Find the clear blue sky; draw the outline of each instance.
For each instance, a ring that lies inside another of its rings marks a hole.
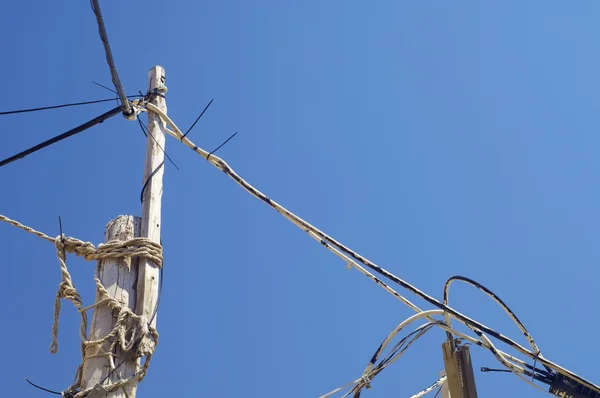
[[[595,358],[600,354],[594,317],[600,256],[600,218],[598,104],[600,57],[597,2],[505,1],[492,3],[393,1],[234,1],[152,2],[101,2],[118,69],[128,94],[146,90],[147,70],[157,63],[166,67],[169,115],[185,129],[212,97],[216,100],[190,137],[209,151],[237,130],[240,134],[219,153],[248,181],[307,220],[431,295],[441,298],[444,281],[456,273],[476,279],[502,296],[529,328],[545,356],[598,383]],[[411,311],[357,272],[345,270],[344,264],[271,209],[248,194],[171,137],[166,148],[182,171],[167,164],[163,202],[163,240],[166,258],[164,290],[158,320],[160,341],[151,370],[139,389],[139,397],[316,397],[359,376],[379,343]],[[119,214],[139,214],[145,140],[137,125],[119,116],[81,135],[0,169],[0,212],[54,236],[61,215],[66,234],[96,243],[102,242],[105,223]],[[111,97],[92,82],[111,83],[92,10],[87,2],[20,2],[6,3],[0,16],[2,110]],[[0,225],[3,277],[0,338],[4,345],[0,370],[4,396],[44,397],[26,385],[23,376],[55,390],[69,386],[79,359],[76,311],[67,303],[63,306],[59,354],[49,355],[53,299],[61,275],[52,245],[6,225]],[[377,377],[365,397],[407,397],[434,381],[443,367],[440,346],[446,335],[437,329],[411,347],[403,358]],[[95,117],[113,105],[105,104],[0,118],[0,159]],[[475,289],[456,285],[451,305],[525,344],[525,340],[503,312]],[[512,375],[475,373],[481,397],[544,396]],[[71,272],[87,303],[93,299],[93,264],[70,257]],[[473,348],[474,367],[499,365],[489,352]]]

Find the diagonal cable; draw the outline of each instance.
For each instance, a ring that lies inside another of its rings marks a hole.
[[[34,146],[28,149],[1,161],[0,162],[0,167],[4,166],[37,151],[38,151],[55,143],[82,132],[97,124],[101,123],[105,120],[116,115],[121,111],[121,107],[117,107],[89,121],[66,132]]]
[[[8,111],[4,111],[0,112],[0,116],[5,115],[24,113],[55,109],[85,105],[114,101],[116,98],[111,98],[109,99],[104,99],[89,101],[56,105],[41,107],[25,109],[16,110]],[[141,95],[132,95],[127,98],[139,98]]]
[[[114,61],[111,49],[103,19],[98,0],[91,0],[92,8],[97,20],[100,38],[104,46],[106,56],[106,60],[110,70],[113,84],[121,101],[121,107],[124,114],[129,115],[133,112],[130,104],[126,96],[125,91],[118,74]]]

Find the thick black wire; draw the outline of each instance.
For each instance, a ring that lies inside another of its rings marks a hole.
[[[57,395],[64,395],[60,392],[54,391],[40,386],[35,384],[26,378],[24,379],[32,386],[40,390]]]
[[[147,187],[147,186],[155,174],[163,167],[164,167],[164,159],[148,177],[145,182],[141,191],[140,196],[140,202],[144,203],[143,202],[143,199],[144,193]]]
[[[393,282],[409,291],[438,308],[447,312],[461,321],[486,333],[521,352],[526,350],[500,333],[474,320],[437,300],[431,296],[423,292],[414,286],[367,259],[320,231],[317,230],[313,232],[321,238],[321,244],[327,247],[334,246],[343,253],[351,257],[376,273],[387,278]],[[232,173],[231,169],[223,166],[222,170],[235,181],[255,196],[279,211],[269,198],[244,181],[238,176]],[[564,369],[564,377],[582,385],[596,392],[600,392],[600,387],[595,385],[591,382],[567,369]],[[302,220],[294,220],[306,230],[310,230],[312,226]],[[377,284],[384,284],[379,278],[375,277],[374,280]],[[546,367],[545,358],[538,358],[539,363],[540,361]]]
[[[530,376],[534,379],[544,383],[550,385],[553,383],[553,377],[551,376],[547,376],[539,374],[532,373],[527,371],[523,371],[525,375]],[[504,369],[496,369],[484,367],[481,367],[481,372],[485,372],[510,373],[514,373],[510,370]]]
[[[40,111],[44,110],[57,109],[61,108],[78,106],[99,103],[114,101],[116,99],[112,98],[110,99],[105,99],[89,101],[57,105],[42,107],[34,108],[17,110],[0,112],[0,116],[6,115],[23,113]],[[128,96],[128,98],[139,98],[139,95],[131,95],[133,96]]]
[[[457,281],[469,284],[481,290],[490,296],[500,304],[504,309],[510,313],[514,320],[527,334],[532,341],[533,339],[530,333],[521,321],[508,305],[497,295],[492,291],[480,283],[467,277],[456,275],[449,278],[446,282],[444,287],[443,300],[444,304],[448,304],[448,296],[450,283],[453,281]],[[547,373],[550,373],[553,377],[554,373],[548,366],[544,365],[546,369]],[[537,370],[534,363],[532,369]]]
[[[203,110],[194,122],[185,133],[181,138],[181,142],[183,139],[193,128],[203,115],[210,106],[212,103],[214,99],[211,99],[210,101]]]
[[[125,91],[118,74],[114,61],[108,38],[103,19],[98,0],[91,0],[92,9],[96,17],[100,38],[104,46],[106,60],[110,70],[113,84],[121,101],[121,106],[123,113],[128,115],[132,113],[132,109],[126,96]]]
[[[119,113],[122,108],[117,107],[95,118],[60,135],[54,137],[6,159],[0,161],[0,167],[4,166],[37,151],[38,151],[55,143],[82,132],[97,124],[101,123],[107,119],[114,116]]]

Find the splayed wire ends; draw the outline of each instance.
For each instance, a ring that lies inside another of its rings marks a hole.
[[[233,138],[239,133],[237,132],[236,132],[233,134],[226,140],[215,149],[211,152],[208,154],[207,159],[208,161],[210,158],[210,157],[225,145]]]
[[[186,132],[181,138],[182,141],[183,139],[183,138],[187,136],[187,135],[194,127],[210,106],[214,100],[215,99],[211,99],[209,103],[208,103],[200,114],[194,122]]]

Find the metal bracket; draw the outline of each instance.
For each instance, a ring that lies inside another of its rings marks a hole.
[[[447,380],[448,389],[452,398],[477,398],[477,394],[471,360],[468,346],[461,346],[453,347],[454,342],[451,340],[443,343],[443,356]]]
[[[96,384],[92,390],[86,395],[86,398],[105,398],[108,393],[105,388],[98,384]]]

